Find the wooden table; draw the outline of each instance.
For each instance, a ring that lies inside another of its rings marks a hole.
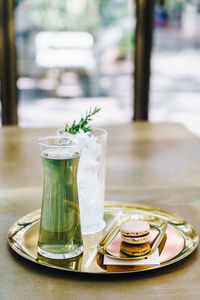
[[[186,299],[195,300],[200,299],[200,260],[198,250],[180,262],[162,269],[144,273],[133,274],[116,278],[88,278],[84,276],[79,277],[70,273],[54,270],[37,265],[26,260],[13,253],[7,244],[7,232],[10,226],[23,215],[40,208],[41,204],[43,175],[37,140],[38,136],[55,135],[57,129],[33,129],[1,128],[0,133],[0,247],[1,260],[0,267],[0,300],[21,300],[82,299],[108,300],[113,299],[172,299],[181,300]],[[183,218],[193,225],[199,233],[200,227],[200,140],[179,124],[159,124],[137,123],[128,125],[123,125],[107,128],[109,135],[108,145],[107,168],[106,200],[111,200],[146,204],[175,214]]]

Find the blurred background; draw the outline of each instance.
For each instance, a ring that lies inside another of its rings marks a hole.
[[[15,4],[15,41],[17,57],[18,118],[20,127],[61,127],[67,122],[79,118],[88,108],[96,106],[102,107],[99,117],[95,116],[95,125],[103,125],[127,123],[132,121],[133,115],[134,60],[135,30],[136,21],[134,1],[130,0],[58,0],[17,0]],[[200,135],[200,20],[200,0],[156,0],[154,10],[153,46],[151,60],[150,97],[149,118],[150,122],[170,121],[183,123],[196,134]]]

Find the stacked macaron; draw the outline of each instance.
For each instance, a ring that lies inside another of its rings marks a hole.
[[[120,228],[122,243],[121,241],[120,251],[124,254],[130,256],[141,256],[147,254],[151,249],[149,242],[149,239],[150,227],[148,223],[144,221],[136,220],[131,220],[122,224]]]

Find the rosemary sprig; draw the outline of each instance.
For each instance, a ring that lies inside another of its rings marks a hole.
[[[71,126],[70,126],[67,124],[66,123],[65,130],[65,131],[71,134],[75,134],[79,132],[80,129],[84,131],[85,132],[90,132],[91,130],[92,129],[88,126],[85,125],[87,125],[90,120],[91,122],[91,117],[97,113],[102,109],[100,108],[95,107],[93,111],[90,109],[88,113],[86,110],[86,116],[83,118],[82,116],[78,124],[74,120]]]

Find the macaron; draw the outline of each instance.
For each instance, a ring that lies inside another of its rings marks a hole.
[[[149,237],[150,227],[148,223],[144,221],[138,220],[131,220],[122,224],[120,228],[121,236],[122,241],[126,243],[135,245],[136,244],[141,244],[146,243],[149,241]]]
[[[120,247],[120,251],[124,254],[128,256],[133,256],[137,257],[142,256],[150,252],[151,248],[149,242],[138,245],[134,245],[128,244],[124,242],[121,242]]]

